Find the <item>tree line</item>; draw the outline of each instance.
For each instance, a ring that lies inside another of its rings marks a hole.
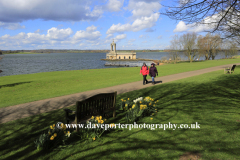
[[[210,33],[206,34],[206,36],[198,35],[194,32],[190,33],[187,33],[179,36],[175,34],[172,38],[169,49],[172,51],[169,54],[169,55],[171,59],[175,63],[181,59],[179,58],[183,55],[187,57],[190,62],[201,58],[202,56],[206,60],[214,60],[217,55],[220,54],[224,54],[225,58],[231,58],[236,55],[238,54],[238,44],[234,40],[224,39],[221,38],[220,35],[216,34],[215,35]]]

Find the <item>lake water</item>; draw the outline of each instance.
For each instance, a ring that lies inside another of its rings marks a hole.
[[[106,53],[51,53],[49,54],[12,54],[0,55],[4,59],[0,60],[0,68],[3,72],[0,75],[1,76],[17,75],[22,74],[27,74],[45,72],[57,71],[72,70],[93,69],[106,68],[116,68],[119,66],[105,66],[106,61],[100,60],[106,58]],[[136,58],[149,59],[155,59],[159,60],[163,57],[168,57],[168,52],[141,52],[136,54]],[[223,58],[220,54],[215,58],[218,59]],[[142,60],[137,64],[142,66]],[[119,64],[128,63],[128,62],[118,62]],[[138,62],[129,62],[131,63],[136,63]],[[149,65],[150,61],[146,64]]]

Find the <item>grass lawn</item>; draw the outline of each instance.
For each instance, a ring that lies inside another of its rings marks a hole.
[[[139,75],[140,67],[126,67],[124,68],[116,68],[98,69],[80,70],[64,71],[48,72],[32,74],[20,75],[6,76],[0,77],[0,93],[1,97],[0,102],[0,108],[34,101],[50,98],[66,95],[77,93],[85,91],[98,89],[133,82],[142,80],[142,76]],[[169,64],[165,65],[157,66],[159,72],[159,76],[164,76],[183,72],[196,70],[216,66],[227,64],[238,63],[240,62],[240,58],[235,59],[214,60],[195,62],[191,63],[187,62],[175,64]]]
[[[193,124],[197,122],[200,124],[200,129],[169,129],[165,130],[161,129],[152,130],[146,129],[133,129],[130,131],[127,129],[118,129],[106,134],[100,139],[88,144],[83,143],[77,139],[63,150],[57,149],[46,152],[42,151],[36,151],[34,145],[33,141],[53,123],[64,122],[64,112],[62,109],[10,122],[4,124],[0,124],[0,151],[1,149],[0,159],[6,160],[19,159],[27,159],[31,160],[35,159],[42,160],[48,159],[55,160],[65,160],[82,159],[86,160],[95,159],[103,159],[101,160],[114,159],[124,160],[133,159],[149,159],[178,160],[180,156],[187,152],[200,154],[201,158],[205,160],[216,159],[227,160],[240,159],[240,154],[239,150],[240,146],[240,113],[239,106],[240,102],[239,98],[240,92],[240,67],[237,67],[234,74],[224,75],[222,70],[171,82],[154,86],[144,89],[121,94],[117,96],[117,103],[122,98],[127,98],[134,99],[143,96],[149,96],[155,100],[159,100],[158,105],[158,113],[153,116],[153,120],[148,117],[141,119],[138,123],[168,124],[169,122],[173,124]],[[124,113],[118,112],[116,118],[111,118],[105,123],[125,123]]]

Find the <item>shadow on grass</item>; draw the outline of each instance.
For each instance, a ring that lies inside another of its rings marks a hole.
[[[14,87],[14,86],[23,84],[27,83],[31,83],[33,81],[29,81],[27,82],[22,82],[9,84],[4,85],[0,85],[0,89],[4,87]]]
[[[43,151],[37,152],[33,142],[44,131],[53,123],[61,122],[65,122],[65,114],[62,109],[43,114],[22,119],[0,125],[1,129],[1,136],[0,149],[2,153],[0,159],[9,160],[22,158],[25,159],[47,159],[54,159],[55,155],[60,155],[59,159],[66,159],[73,156],[73,159],[110,159],[114,158],[123,159],[177,159],[186,152],[199,153],[203,154],[203,159],[212,159],[222,157],[222,159],[227,159],[240,158],[239,153],[239,130],[240,126],[239,119],[240,74],[236,74],[216,76],[212,81],[204,82],[204,76],[201,82],[184,82],[163,84],[135,91],[122,94],[117,96],[117,103],[123,98],[129,98],[133,100],[139,97],[149,96],[155,100],[159,100],[158,107],[160,109],[152,122],[148,117],[142,119],[137,123],[151,123],[162,124],[170,122],[180,124],[191,124],[197,122],[201,125],[201,129],[182,129],[154,130],[144,129],[128,131],[129,130],[117,130],[107,134],[104,134],[103,139],[90,144],[76,143],[73,148],[70,147],[64,150],[51,150],[47,152]],[[106,123],[126,123],[125,117],[125,113],[118,111],[116,118],[109,118]],[[74,110],[74,106],[69,108]],[[232,140],[233,136],[236,140]],[[240,69],[238,66],[236,70]]]

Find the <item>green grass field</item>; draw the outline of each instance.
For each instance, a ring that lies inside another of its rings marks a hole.
[[[0,77],[0,93],[1,97],[0,102],[0,108],[34,101],[55,97],[77,93],[85,91],[98,89],[137,81],[141,81],[143,76],[139,75],[140,67],[127,67],[125,68],[116,68],[98,69],[80,70],[64,71],[48,72],[32,74],[20,75],[6,76]],[[159,72],[159,77],[183,72],[184,72],[207,68],[222,65],[236,63],[240,63],[240,58],[235,59],[213,60],[188,63],[190,62],[184,62],[176,64],[170,64],[159,66],[157,68]]]
[[[133,129],[130,131],[127,129],[120,129],[106,134],[100,139],[88,144],[86,144],[73,136],[73,142],[63,150],[57,148],[48,152],[35,150],[33,141],[53,123],[64,122],[64,112],[62,109],[10,122],[4,124],[0,124],[0,151],[1,149],[0,159],[7,160],[18,159],[31,160],[35,159],[42,160],[48,159],[55,160],[67,160],[82,159],[87,160],[98,159],[104,160],[117,159],[122,160],[153,159],[178,160],[180,156],[187,152],[196,153],[200,153],[203,160],[217,159],[226,160],[240,159],[239,149],[240,145],[240,118],[239,103],[240,87],[239,83],[240,77],[240,67],[237,67],[234,74],[223,74],[223,71],[217,71],[154,86],[147,88],[118,95],[117,102],[122,98],[127,98],[134,99],[143,96],[149,96],[159,101],[158,106],[158,112],[151,121],[149,116],[142,119],[137,123],[169,124],[169,122],[173,124],[192,124],[198,122],[200,125],[200,129],[178,129],[174,130],[170,129],[165,130],[159,129],[154,130],[144,129]],[[126,123],[123,113],[117,111],[117,118],[111,118],[105,123]],[[91,71],[82,71],[82,73],[89,72]]]

